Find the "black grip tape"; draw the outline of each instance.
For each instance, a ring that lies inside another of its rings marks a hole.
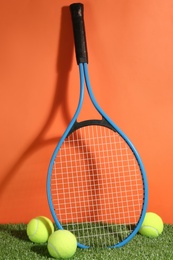
[[[70,5],[70,8],[72,20],[74,37],[75,47],[77,64],[82,63],[88,63],[87,45],[86,40],[85,30],[84,19],[84,14],[83,16],[84,11],[84,7],[82,3],[75,3]]]

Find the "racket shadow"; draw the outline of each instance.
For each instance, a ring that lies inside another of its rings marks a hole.
[[[73,50],[73,43],[72,45],[73,39],[72,32],[70,33],[69,27],[71,27],[71,19],[68,7],[64,6],[61,11],[60,29],[59,40],[59,46],[57,58],[57,64],[56,68],[57,74],[57,82],[55,88],[55,92],[54,97],[50,111],[49,115],[40,131],[31,143],[22,153],[18,158],[13,165],[11,165],[6,172],[5,177],[1,180],[0,187],[0,198],[4,192],[5,192],[6,188],[11,181],[18,172],[19,168],[24,164],[27,159],[40,149],[47,146],[51,144],[56,144],[61,137],[57,136],[47,139],[45,137],[50,127],[53,123],[59,110],[63,111],[63,118],[67,125],[71,119],[68,109],[67,98],[67,94],[69,73],[71,69]],[[71,44],[68,43],[71,42]]]
[[[86,169],[81,174],[81,178],[83,179],[84,187],[81,188],[80,184],[78,188],[79,189],[81,196],[84,200],[83,202],[85,206],[85,210],[80,210],[83,212],[78,212],[78,215],[82,215],[82,221],[88,223],[92,223],[96,222],[99,215],[100,215],[98,202],[100,198],[99,197],[99,189],[98,174],[98,170],[96,166],[96,160],[95,160],[93,152],[82,137],[80,138],[78,135],[78,146],[81,150],[83,150],[78,153],[83,155],[83,159],[82,157],[81,160],[85,160],[85,165]],[[81,193],[82,189],[86,191]],[[90,209],[86,209],[86,206],[90,207],[88,208]],[[80,201],[82,201],[83,200],[79,197]],[[88,202],[88,206],[86,202],[86,200]],[[90,213],[90,215],[87,214]]]

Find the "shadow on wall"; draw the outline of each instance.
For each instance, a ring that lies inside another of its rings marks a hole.
[[[0,196],[2,195],[6,187],[15,175],[20,167],[25,161],[28,157],[38,150],[47,145],[53,143],[57,143],[60,137],[53,137],[49,139],[45,140],[44,136],[48,130],[52,123],[59,109],[62,108],[63,113],[63,117],[67,124],[69,123],[70,119],[67,103],[67,90],[69,74],[71,68],[73,51],[73,40],[71,20],[69,9],[68,7],[63,7],[61,13],[60,31],[59,40],[59,47],[57,61],[57,81],[55,89],[54,99],[51,106],[50,113],[42,128],[36,137],[32,142],[22,154],[11,167],[7,172],[5,178],[1,181],[0,186]]]

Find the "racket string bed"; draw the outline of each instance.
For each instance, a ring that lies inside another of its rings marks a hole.
[[[89,246],[110,246],[120,242],[133,232],[133,228],[139,220],[143,204],[143,182],[142,177],[138,163],[132,151],[122,137],[117,133],[106,127],[97,125],[91,125],[80,128],[72,133],[66,138],[55,159],[53,169],[51,183],[52,202],[57,216],[63,228],[67,229],[74,233],[77,237],[78,241],[83,244]]]

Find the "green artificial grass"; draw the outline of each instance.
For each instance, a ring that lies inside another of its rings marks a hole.
[[[157,238],[148,238],[138,234],[127,244],[124,247],[111,249],[80,249],[78,248],[75,254],[71,259],[75,260],[79,259],[86,260],[95,260],[100,259],[119,260],[124,259],[135,260],[173,260],[173,225],[165,225],[163,233]],[[28,238],[26,234],[26,224],[19,224],[17,225],[0,225],[0,260],[31,260],[52,259],[49,254],[47,250],[47,244],[43,244],[41,245],[32,243]]]

